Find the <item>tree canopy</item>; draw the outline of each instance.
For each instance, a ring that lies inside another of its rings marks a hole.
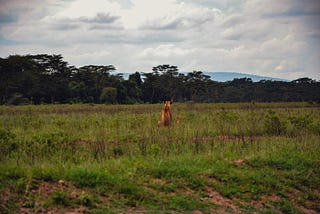
[[[179,73],[179,69],[177,66],[165,64],[153,67],[150,72],[141,73],[137,71],[132,73],[126,81],[121,74],[112,73],[117,69],[112,65],[88,65],[80,67],[71,66],[65,61],[61,55],[37,54],[39,55],[13,55],[6,58],[0,58],[0,104],[21,104],[62,103],[103,103],[110,104],[157,103],[166,100],[172,100],[180,102],[185,102],[189,101],[198,102],[278,102],[282,101],[289,102],[297,101],[320,102],[320,82],[311,79],[307,77],[301,78],[290,82],[263,80],[259,82],[254,82],[249,78],[241,78],[226,82],[218,82],[213,80],[201,71],[195,71],[188,73]]]

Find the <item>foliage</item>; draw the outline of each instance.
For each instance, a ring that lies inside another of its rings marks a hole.
[[[52,203],[54,203],[56,205],[66,206],[69,205],[70,202],[68,201],[70,200],[66,194],[65,192],[57,191],[53,193],[52,198]]]
[[[265,124],[266,133],[268,134],[279,135],[283,133],[285,129],[284,126],[280,120],[280,118],[275,111],[269,110],[267,113],[266,117],[264,122]]]
[[[2,129],[0,129],[0,152],[1,156],[0,157],[0,162],[2,159],[6,159],[8,155],[9,155],[14,151],[17,149],[18,145],[14,140],[15,140],[15,136],[12,132]]]
[[[106,87],[104,88],[103,88],[99,99],[101,103],[110,104],[115,104],[117,101],[117,89],[112,87]]]
[[[68,64],[61,55],[38,54],[25,56],[15,55],[4,58],[0,58],[0,104],[20,105],[25,104],[60,103],[95,103],[118,104],[151,103],[157,103],[167,100],[172,100],[180,102],[187,102],[189,101],[203,103],[220,102],[277,102],[281,101],[290,102],[299,101],[316,102],[320,102],[320,82],[307,78],[301,78],[291,82],[271,81],[266,81],[254,82],[249,78],[243,78],[237,79],[227,82],[217,82],[211,79],[201,71],[195,71],[187,73],[179,73],[179,67],[166,64],[153,67],[152,71],[144,73],[137,72],[130,74],[129,79],[125,80],[121,74],[111,74],[117,69],[112,65],[88,65],[77,68]]]

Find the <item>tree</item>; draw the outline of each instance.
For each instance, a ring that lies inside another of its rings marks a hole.
[[[264,80],[259,82],[254,82],[249,78],[242,78],[223,83],[213,81],[201,71],[194,71],[186,75],[178,72],[178,67],[166,64],[153,67],[151,73],[142,73],[143,81],[140,73],[136,72],[130,75],[128,80],[124,80],[121,74],[111,74],[116,68],[112,65],[88,65],[78,68],[74,66],[69,66],[68,62],[64,61],[62,55],[54,55],[40,54],[38,55],[28,55],[24,56],[16,55],[10,56],[6,58],[0,58],[0,104],[23,104],[32,103],[36,104],[45,103],[80,103],[135,103],[146,102],[155,103],[173,99],[177,101],[184,102],[190,100],[194,102],[243,102],[258,101],[262,102],[295,101],[320,102],[320,82],[306,77],[289,82]]]
[[[17,55],[13,55],[15,56],[10,56],[6,59],[0,59],[0,90],[1,98],[0,103],[4,104],[12,97],[19,97],[25,101],[30,100],[34,97],[37,92],[38,84],[40,82],[39,77],[37,73],[38,69],[37,64],[31,60],[25,57]]]
[[[45,98],[46,102],[54,103],[55,102],[64,103],[68,101],[68,86],[71,76],[71,71],[69,66],[67,62],[62,59],[64,58],[60,55],[54,55],[41,54],[37,55],[27,55],[26,58],[31,60],[38,65],[38,70],[40,73],[42,83],[40,88],[45,94]]]
[[[119,80],[109,73],[116,69],[113,65],[104,66],[87,65],[88,66],[83,66],[78,69],[74,69],[72,73],[72,81],[76,82],[84,87],[78,91],[81,95],[84,102],[91,102],[100,103],[100,97],[103,87],[112,87],[116,88],[117,83]],[[75,83],[72,84],[75,85]]]
[[[176,98],[179,88],[179,84],[181,79],[179,79],[178,67],[166,64],[162,65],[161,65],[154,67],[152,69],[155,74],[160,74],[157,82],[156,83],[156,87],[158,88],[160,101],[168,100],[172,100]]]
[[[202,92],[204,92],[208,89],[207,86],[208,83],[211,82],[210,78],[211,77],[202,73],[204,72],[200,71],[193,71],[192,73],[188,73],[185,80],[189,93],[189,99],[193,101],[194,102],[196,101],[197,95],[198,95]]]
[[[124,103],[129,104],[137,103],[141,103],[142,102],[141,99],[142,92],[140,87],[138,87],[137,83],[134,79],[130,78],[128,79],[130,80],[124,80],[122,83],[125,88],[126,88],[126,98],[124,99]]]
[[[143,73],[144,79],[142,86],[141,84],[142,91],[142,95],[144,102],[146,102],[155,103],[160,101],[159,96],[160,98],[159,86],[160,84],[159,73],[155,72],[151,73]]]
[[[110,104],[116,104],[117,102],[117,89],[112,87],[104,87],[101,92],[101,94],[99,98],[99,99],[101,103]]]
[[[132,81],[136,83],[137,87],[140,87],[141,86],[143,82],[141,78],[141,76],[139,72],[135,72],[135,73],[129,75],[129,81]]]

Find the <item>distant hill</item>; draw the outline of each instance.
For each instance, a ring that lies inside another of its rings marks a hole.
[[[210,76],[212,80],[216,81],[221,82],[231,81],[236,78],[251,78],[253,82],[258,82],[262,80],[282,81],[288,82],[289,80],[278,78],[263,76],[249,74],[234,72],[202,72],[206,75]],[[121,73],[124,79],[128,79],[131,73],[123,72],[118,72]],[[187,74],[189,72],[182,72],[183,74]],[[117,71],[116,74],[118,73]]]
[[[215,81],[222,82],[231,81],[236,78],[250,78],[253,80],[251,81],[257,82],[263,80],[282,81],[287,81],[285,82],[289,81],[285,79],[271,77],[255,75],[242,73],[232,72],[205,72],[203,73],[211,77],[211,79]]]

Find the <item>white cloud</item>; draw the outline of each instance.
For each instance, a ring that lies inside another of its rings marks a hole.
[[[140,57],[156,57],[167,58],[175,56],[180,56],[178,57],[184,56],[191,52],[191,50],[185,49],[178,47],[175,46],[171,44],[168,44],[164,45],[160,45],[155,48],[147,48],[141,52]]]
[[[304,1],[296,0],[268,0],[264,1],[248,0],[201,0],[197,1],[185,0],[88,0],[36,0],[32,1],[12,0],[0,0],[0,57],[6,57],[11,54],[48,53],[58,53],[63,55],[70,64],[78,66],[86,64],[114,64],[119,71],[150,71],[152,67],[162,64],[170,64],[177,65],[183,71],[201,70],[212,71],[235,71],[294,79],[303,76],[320,79],[319,69],[320,47],[320,3],[316,0],[308,0]]]
[[[96,17],[98,13],[99,14],[108,14],[111,12],[115,13],[113,14],[118,14],[121,9],[121,5],[116,2],[112,2],[103,0],[89,0],[91,1],[83,0],[75,0],[77,1],[73,1],[66,5],[66,7],[54,15],[55,18],[68,18],[73,19],[85,17]]]

